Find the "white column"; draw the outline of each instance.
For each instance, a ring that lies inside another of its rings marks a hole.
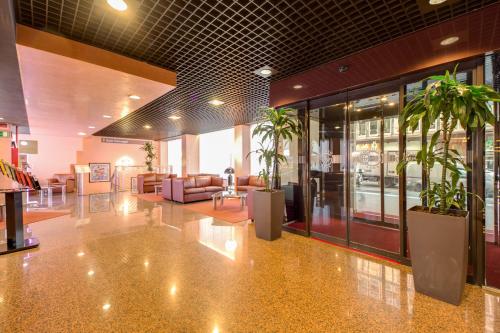
[[[250,173],[250,156],[246,157],[250,151],[251,147],[250,136],[250,125],[238,125],[234,127],[234,141],[233,158],[234,162],[235,176],[248,176]]]
[[[182,136],[182,175],[184,178],[188,174],[192,174],[199,173],[199,141],[198,136],[194,135],[187,134]]]

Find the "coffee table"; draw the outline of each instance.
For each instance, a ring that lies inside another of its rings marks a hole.
[[[236,191],[232,190],[233,191],[221,191],[216,193],[212,195],[213,207],[214,210],[217,210],[217,201],[220,200],[220,206],[222,207],[224,203],[224,199],[227,198],[232,198],[239,199],[240,201],[241,208],[243,208],[246,204],[247,192],[240,191]]]

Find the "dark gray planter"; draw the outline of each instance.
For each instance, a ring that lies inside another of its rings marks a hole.
[[[409,240],[415,290],[429,296],[459,306],[465,285],[468,261],[468,213],[464,211],[453,211],[448,215],[442,215],[435,213],[437,209],[430,212],[420,206],[416,206],[407,211],[407,217],[409,232]]]
[[[280,190],[275,190],[272,192],[268,192],[260,190],[256,190],[253,194],[253,201],[254,219],[256,235],[259,238],[271,241],[281,237],[281,232],[284,215],[285,199],[284,192]]]

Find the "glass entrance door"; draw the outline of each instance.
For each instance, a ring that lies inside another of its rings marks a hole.
[[[346,123],[345,119],[346,111],[345,95],[337,97],[338,104],[331,100],[330,105],[311,109],[309,118],[310,122],[309,147],[310,161],[310,201],[311,233],[345,243],[347,230],[347,216],[345,191],[346,187],[345,177],[346,169],[345,153],[346,149]]]
[[[359,99],[351,101],[349,105],[350,135],[349,153],[350,163],[350,180],[349,239],[350,243],[399,254],[400,248],[399,219],[399,185],[396,167],[399,160],[399,137],[398,128],[399,92]]]

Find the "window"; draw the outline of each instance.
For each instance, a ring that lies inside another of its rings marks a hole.
[[[225,169],[230,166],[233,166],[234,128],[228,129],[199,135],[199,159],[200,173],[206,173],[223,175]]]
[[[175,174],[179,177],[182,176],[182,142],[180,138],[175,140],[171,140],[167,142],[167,160],[168,166],[171,172]]]

